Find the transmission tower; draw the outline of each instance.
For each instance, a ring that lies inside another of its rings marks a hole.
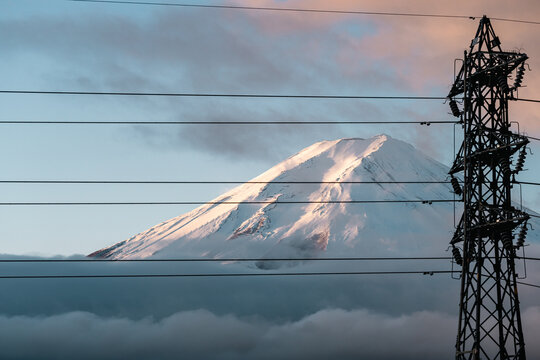
[[[463,197],[463,214],[451,242],[455,262],[462,266],[458,333],[456,344],[456,360],[483,360],[526,359],[518,295],[514,260],[517,249],[523,246],[527,230],[528,215],[514,207],[511,200],[511,191],[514,175],[523,169],[528,139],[522,135],[511,132],[508,116],[508,100],[514,98],[514,93],[521,83],[525,69],[526,54],[515,52],[504,52],[488,18],[484,15],[468,51],[464,55],[463,64],[448,95],[449,104],[454,116],[461,118],[464,131],[464,140],[449,173],[456,194]],[[458,102],[459,94],[463,101],[461,111]],[[516,164],[512,166],[512,157],[518,157]],[[510,77],[514,79],[513,85],[507,84]],[[462,172],[462,180],[456,175]]]

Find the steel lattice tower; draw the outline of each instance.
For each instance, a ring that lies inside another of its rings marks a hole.
[[[526,359],[525,353],[514,261],[516,249],[522,246],[526,235],[528,215],[512,206],[511,191],[514,174],[523,169],[528,138],[511,132],[508,116],[508,100],[513,98],[514,92],[521,84],[527,55],[516,52],[504,52],[488,18],[484,15],[469,49],[465,54],[462,66],[448,96],[452,113],[461,119],[464,130],[464,139],[450,172],[454,191],[463,197],[464,211],[451,242],[455,262],[462,266],[458,333],[456,344],[456,360]],[[460,110],[457,101],[460,94],[463,98],[463,111]],[[515,80],[514,85],[508,86],[508,78],[513,75]],[[516,165],[511,167],[513,155],[519,156]],[[462,181],[453,176],[462,172]],[[516,241],[514,243],[514,232],[520,232]]]

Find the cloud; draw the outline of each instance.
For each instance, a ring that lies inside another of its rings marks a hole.
[[[221,11],[152,8],[145,21],[108,12],[104,6],[100,13],[88,12],[76,18],[48,16],[4,21],[0,27],[14,35],[0,41],[0,49],[11,56],[27,57],[31,55],[50,60],[37,65],[43,75],[43,87],[63,89],[177,92],[205,92],[337,94],[354,94],[405,93],[419,90],[407,82],[418,67],[415,59],[404,63],[409,41],[404,38],[414,30],[393,25],[387,32],[375,18],[363,18],[359,23],[356,17],[306,14],[302,17],[287,13],[262,14],[257,12]],[[377,120],[413,119],[415,114],[402,111],[409,105],[352,101],[269,100],[161,99],[109,99],[108,107],[116,101],[124,108],[134,111],[122,111],[121,119],[148,120],[240,121]],[[269,126],[246,127],[202,126],[182,128],[178,131],[139,129],[134,135],[148,145],[179,150],[192,149],[227,158],[277,161],[316,141],[341,137],[360,136],[367,137],[383,132],[392,133],[380,127],[358,128]],[[114,120],[117,112],[104,109],[104,103],[90,98],[86,106],[95,105],[91,116],[106,114],[108,120]],[[394,35],[403,37],[398,43],[402,49],[397,53],[397,44],[387,47],[381,45]],[[433,118],[437,108],[424,107],[427,116]],[[431,79],[425,76],[417,79],[432,84]],[[415,134],[418,129],[406,129],[404,133]],[[289,23],[295,30],[286,28]]]
[[[345,11],[436,14],[467,16],[474,16],[474,19],[447,19],[424,17],[412,18],[408,17],[322,14],[276,12],[271,15],[264,12],[248,12],[254,23],[270,36],[285,32],[289,37],[299,33],[322,34],[324,40],[328,33],[339,34],[336,50],[334,77],[341,71],[345,73],[368,70],[374,80],[372,84],[385,77],[394,78],[394,89],[376,86],[379,90],[446,94],[452,82],[452,64],[454,59],[462,57],[477,29],[479,18],[485,13],[488,17],[530,20],[535,20],[531,15],[540,12],[540,3],[531,0],[523,1],[514,7],[503,1],[458,1],[450,8],[448,3],[422,0],[410,1],[362,1],[361,7],[357,1],[344,0],[332,2],[331,8],[325,0],[292,0],[286,2],[288,8],[336,9]],[[533,70],[540,68],[540,49],[536,48],[535,32],[531,25],[506,22],[495,19],[491,21],[496,33],[501,38],[503,50],[517,50],[525,52],[530,56],[528,62]],[[520,121],[524,129],[537,135],[540,130],[539,125],[540,110],[531,104],[511,103],[512,119]],[[536,71],[526,73],[524,86],[519,93],[522,98],[540,98],[540,77]],[[283,1],[261,0],[255,3],[259,6],[283,7]],[[353,31],[347,31],[361,24],[369,29],[361,35]]]
[[[121,318],[104,318],[88,313],[77,312],[47,317],[0,317],[0,354],[3,359],[53,359],[64,358],[93,359],[175,359],[179,357],[187,357],[205,359],[325,359],[338,357],[342,359],[392,359],[398,357],[402,359],[437,359],[450,357],[455,319],[443,314],[424,312],[395,317],[370,312],[365,310],[347,311],[339,309],[321,310],[296,322],[270,323],[255,319],[245,319],[230,315],[218,316],[204,310],[177,313],[159,321],[148,318],[137,320]]]
[[[158,321],[151,318],[132,320],[124,318],[103,318],[90,313],[76,312],[47,317],[0,317],[0,354],[3,359],[54,359],[63,358],[92,359],[175,359],[185,357],[203,359],[325,359],[333,358],[348,359],[442,359],[452,358],[457,319],[442,313],[425,311],[397,316],[391,316],[362,309],[349,311],[341,309],[325,309],[293,322],[269,322],[255,318],[243,318],[231,315],[219,316],[204,310],[180,312]],[[525,328],[530,340],[540,331],[540,307],[528,308],[523,314]],[[528,341],[528,357],[535,358],[540,356],[540,347],[534,342]]]
[[[309,125],[229,125],[209,124],[197,126],[193,125],[179,126],[169,129],[164,129],[144,127],[134,127],[132,134],[146,142],[164,149],[197,150],[229,159],[256,160],[266,160],[274,163],[280,161],[312,143],[314,139],[332,139],[344,136],[344,130],[336,125],[313,126]],[[236,104],[227,104],[217,101],[214,106],[200,108],[196,106],[186,106],[178,110],[176,119],[203,122],[276,122],[337,121],[327,115],[324,111],[320,112],[320,106],[314,105],[307,108],[302,113],[289,104],[283,105],[289,110],[277,109],[275,107],[262,105],[258,108],[247,107]],[[343,112],[348,111],[344,107]]]

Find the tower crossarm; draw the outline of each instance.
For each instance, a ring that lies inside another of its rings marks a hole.
[[[509,140],[508,144],[501,141],[498,146],[472,152],[469,157],[469,161],[478,161],[487,162],[493,159],[497,159],[503,156],[511,155],[529,143],[528,138],[521,135],[515,134],[510,134],[505,137]],[[494,133],[495,137],[498,133]]]
[[[447,97],[452,98],[464,93],[466,84],[469,83],[484,84],[488,85],[492,75],[499,75],[506,76],[516,69],[520,65],[525,62],[528,58],[527,54],[508,52],[499,52],[495,53],[483,52],[477,52],[469,55],[469,59],[488,63],[489,62],[493,63],[494,65],[483,68],[480,70],[471,72],[465,80],[464,64],[461,68]]]
[[[507,209],[502,207],[488,206],[481,206],[481,216],[478,217],[483,220],[474,226],[467,228],[471,236],[486,237],[493,232],[501,232],[507,230],[512,230],[530,218],[528,214],[515,208]]]

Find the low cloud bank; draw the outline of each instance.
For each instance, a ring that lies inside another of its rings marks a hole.
[[[0,358],[5,359],[148,359],[171,359],[186,358],[209,359],[327,359],[331,358],[348,359],[438,359],[451,359],[452,355],[457,321],[454,317],[436,312],[418,312],[407,315],[393,316],[362,310],[329,309],[320,311],[296,321],[280,323],[270,323],[257,318],[245,318],[229,315],[219,316],[205,310],[180,312],[158,321],[148,318],[137,320],[122,318],[103,318],[90,313],[76,312],[47,317],[0,317]],[[529,356],[533,358],[540,356],[540,345],[531,341],[540,329],[540,307],[528,308],[523,314],[525,329],[529,339],[527,351]]]
[[[393,317],[363,310],[347,311],[338,309],[320,311],[295,322],[276,324],[252,318],[240,318],[232,315],[218,316],[205,310],[181,312],[158,321],[148,318],[140,320],[131,320],[123,318],[103,318],[90,313],[76,312],[47,317],[0,317],[0,358],[5,359],[57,359],[61,358],[94,359],[176,359],[180,357],[188,357],[202,359],[324,359],[332,358],[349,359],[419,359],[435,359],[450,358],[456,322],[451,316],[433,312],[420,312],[405,316]]]

